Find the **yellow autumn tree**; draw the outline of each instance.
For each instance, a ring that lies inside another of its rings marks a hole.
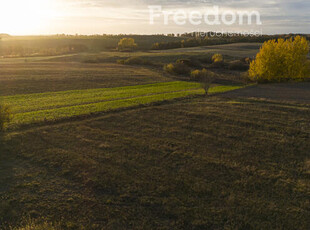
[[[136,47],[137,49],[137,44],[136,44],[134,39],[132,38],[123,38],[119,41],[118,46],[118,50],[123,51],[131,51],[135,49]]]
[[[222,55],[220,54],[215,54],[212,56],[212,60],[214,63],[218,62],[222,62],[224,60]]]
[[[251,62],[249,71],[249,75],[251,79],[261,82],[279,82],[294,79],[292,80],[303,79],[309,76],[309,64],[307,61],[307,55],[309,52],[309,44],[305,37],[298,36],[297,37],[284,40],[285,39],[272,40],[265,42],[257,55],[255,60]]]

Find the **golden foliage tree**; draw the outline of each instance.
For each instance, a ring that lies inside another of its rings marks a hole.
[[[218,62],[222,62],[224,59],[222,55],[220,54],[214,54],[212,58],[212,60],[214,63]]]
[[[132,38],[123,38],[119,41],[118,46],[118,50],[123,51],[131,51],[137,48],[137,44],[136,44],[134,39]]]
[[[309,76],[309,70],[307,60],[307,55],[309,51],[309,44],[305,37],[298,36],[297,37],[285,40],[284,39],[272,40],[265,42],[257,55],[255,60],[251,62],[249,72],[249,77],[253,80],[261,82],[279,82],[288,80],[293,79],[303,79]]]

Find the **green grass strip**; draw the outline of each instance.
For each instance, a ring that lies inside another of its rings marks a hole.
[[[204,92],[199,83],[177,81],[171,82],[143,85],[123,87],[96,89],[52,92],[37,94],[30,94],[10,96],[0,97],[0,100],[11,106],[14,116],[11,126],[41,122],[47,120],[55,120],[77,116],[108,111],[114,109],[125,108],[145,104],[173,99],[193,95],[202,95]],[[218,86],[210,88],[209,94],[221,93],[241,88],[244,86]]]
[[[87,104],[106,101],[136,97],[154,94],[159,94],[200,88],[199,83],[185,82],[176,81],[178,82],[171,82],[154,84],[133,86],[113,88],[94,89],[84,90],[79,90],[34,94],[19,95],[3,97],[0,97],[0,100],[12,107],[13,113],[22,113],[34,111],[45,110],[56,108]]]
[[[209,94],[212,94],[210,95],[215,94],[222,93],[235,90],[240,89],[245,87],[247,86],[240,86],[236,85],[238,86],[234,85],[236,86],[222,85],[224,86],[219,86],[213,87],[209,89]]]
[[[125,99],[109,101],[102,102],[89,104],[58,108],[54,109],[44,110],[22,113],[15,114],[14,119],[12,124],[26,124],[48,120],[54,120],[76,116],[107,111],[120,108],[125,108],[138,105],[145,104],[178,98],[197,94],[204,94],[204,91],[201,89],[195,89],[193,90],[176,92],[172,93],[167,93],[147,96]]]

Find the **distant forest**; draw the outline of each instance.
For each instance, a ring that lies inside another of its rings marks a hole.
[[[257,37],[243,36],[236,35],[231,37],[227,36],[211,37],[212,32],[208,32],[202,37],[196,33],[175,34],[163,35],[93,35],[89,36],[83,35],[63,35],[65,34],[49,36],[12,36],[5,34],[0,34],[0,57],[18,57],[41,56],[59,55],[66,54],[84,52],[92,52],[111,51],[115,50],[120,39],[128,37],[133,38],[138,45],[137,50],[159,50],[179,48],[203,46],[224,44],[244,42],[263,42],[270,39],[274,39],[282,37],[287,38],[295,35],[291,34],[287,35],[266,35]],[[307,37],[310,41],[310,35],[302,35]]]

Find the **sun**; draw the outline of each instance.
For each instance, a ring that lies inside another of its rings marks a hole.
[[[43,27],[47,25],[51,15],[51,11],[50,4],[52,0],[1,0],[0,5],[0,33],[8,33],[14,35],[19,35],[40,33]]]

